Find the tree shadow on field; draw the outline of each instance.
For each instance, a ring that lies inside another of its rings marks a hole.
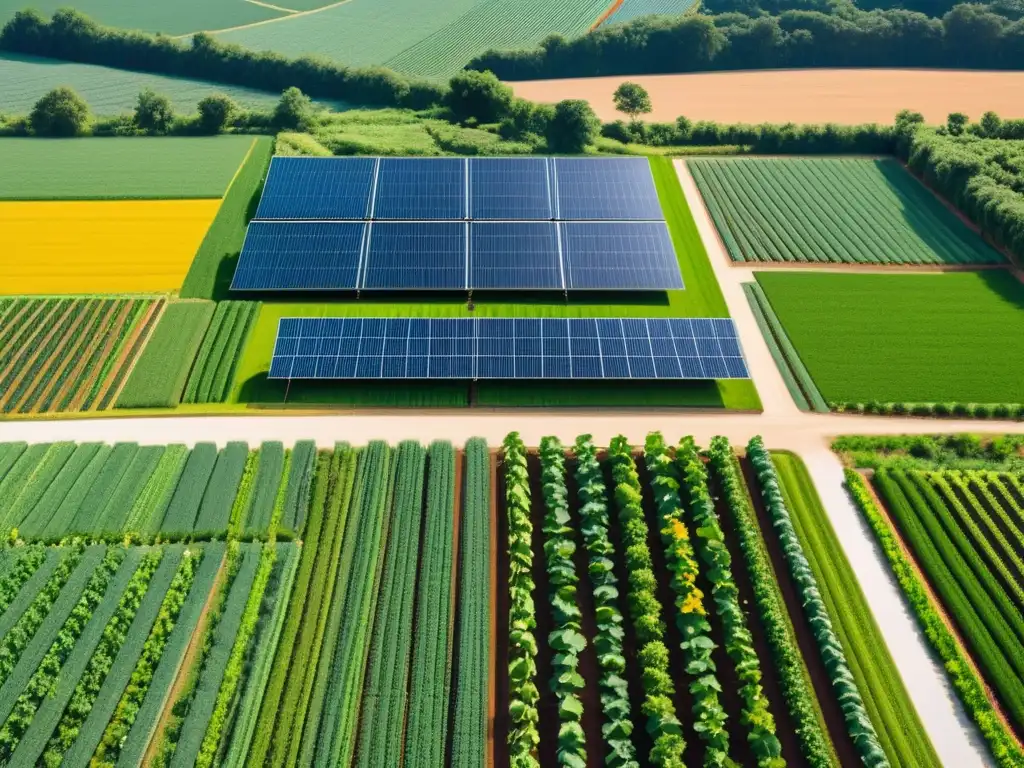
[[[983,271],[975,273],[986,285],[990,289],[1004,301],[1019,309],[1024,310],[1024,283],[1010,272],[1001,270],[993,270],[991,271]]]

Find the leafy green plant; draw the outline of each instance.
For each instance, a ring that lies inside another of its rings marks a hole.
[[[569,513],[569,496],[565,481],[565,461],[564,448],[557,438],[545,437],[540,443],[541,478],[546,512],[542,526],[546,564],[551,591],[550,602],[553,618],[553,630],[549,633],[548,641],[553,651],[551,686],[558,702],[559,727],[557,757],[560,765],[582,768],[586,766],[585,735],[582,726],[583,704],[578,692],[585,687],[585,681],[579,672],[579,655],[587,646],[581,625],[582,615],[578,605],[575,567],[572,559],[576,549]]]
[[[535,682],[537,676],[536,657],[538,650],[535,636],[536,620],[532,594],[536,586],[531,575],[533,563],[531,505],[526,449],[518,433],[512,432],[504,439],[505,502],[508,521],[509,598],[509,711],[510,725],[507,737],[511,764],[516,768],[539,766],[536,756],[536,748],[539,743],[537,704],[540,696]]]
[[[0,615],[3,615],[19,593],[23,584],[38,570],[46,558],[46,549],[40,546],[32,546],[19,553],[17,561],[11,569],[0,580]]]

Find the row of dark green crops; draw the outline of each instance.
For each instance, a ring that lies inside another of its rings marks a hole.
[[[234,537],[265,538],[269,530],[293,535],[303,524],[309,494],[314,454],[313,443],[303,440],[287,451],[281,443],[269,442],[252,451],[245,443],[230,443],[221,450],[211,443],[200,443],[190,450],[183,445],[141,446],[135,443],[102,444],[98,443],[0,444],[0,530],[22,540],[55,542],[76,535],[113,540],[129,537],[143,541],[182,539],[224,538],[230,532]]]
[[[490,596],[491,546],[490,455],[482,441],[472,441],[461,456],[450,443],[438,442],[426,448],[411,440],[394,447],[378,441],[359,449],[343,444],[317,454],[309,518],[304,529],[302,550],[276,653],[255,722],[244,764],[282,766],[341,765],[349,766],[444,765],[449,756],[456,765],[481,765],[486,753],[490,690]]]
[[[718,438],[704,455],[689,437],[674,446],[652,432],[640,453],[623,437],[615,437],[602,455],[587,434],[569,452],[557,438],[545,437],[534,455],[514,432],[505,439],[503,461],[507,526],[507,581],[497,587],[508,590],[507,719],[502,733],[513,765],[584,766],[595,761],[614,766],[659,765],[832,766],[849,759],[873,766],[938,766],[935,754],[873,624],[858,635],[853,624],[869,611],[862,595],[839,593],[849,566],[829,536],[809,532],[803,518],[813,489],[787,482],[785,492],[771,458],[758,439],[749,445],[750,490],[729,444]],[[779,578],[801,599],[785,602]],[[830,611],[850,611],[841,623]],[[818,669],[816,690],[808,668]],[[763,501],[754,506],[750,489]]]

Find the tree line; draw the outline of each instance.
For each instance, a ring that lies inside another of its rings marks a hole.
[[[789,9],[777,15],[749,15],[733,12],[714,15],[650,16],[625,24],[613,24],[572,40],[553,34],[536,49],[523,51],[490,51],[470,61],[467,68],[492,71],[502,80],[512,80],[728,70],[831,67],[913,67],[991,69],[1024,69],[1024,20],[1012,20],[981,5],[958,4],[940,19],[901,9],[862,11],[846,2],[840,13]]]

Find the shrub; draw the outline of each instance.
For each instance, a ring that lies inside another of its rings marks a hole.
[[[34,133],[39,136],[54,137],[72,137],[85,132],[90,120],[89,106],[71,87],[61,86],[50,91],[37,102],[30,113],[29,122]]]

